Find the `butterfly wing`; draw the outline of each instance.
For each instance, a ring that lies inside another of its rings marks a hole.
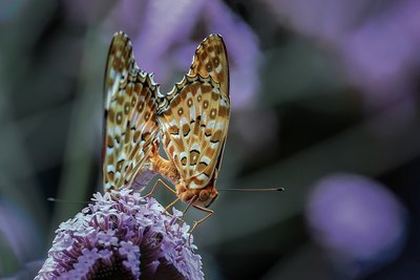
[[[209,77],[220,86],[221,90],[224,95],[229,96],[229,75],[228,58],[225,45],[223,40],[221,36],[217,34],[211,34],[197,47],[188,75],[193,76]]]
[[[228,106],[226,130],[226,134],[223,141],[222,148],[217,159],[214,177],[214,181],[217,177],[217,173],[221,166],[223,157],[227,133],[228,123],[230,118],[229,79],[229,68],[228,57],[225,44],[220,34],[211,34],[202,42],[196,50],[190,70],[188,74],[193,76],[198,75],[203,77],[210,76],[213,80],[220,85],[222,94],[226,96],[229,102]]]
[[[133,55],[131,42],[124,32],[119,32],[114,35],[109,51],[105,75],[104,92],[106,96],[105,107],[105,137],[103,169],[104,190],[117,189],[129,185],[148,160],[148,156],[152,147],[152,142],[156,139],[158,131],[156,116],[156,104],[155,97],[157,86],[150,75],[140,70],[137,66]]]
[[[228,65],[226,51],[222,38],[218,35],[210,35],[197,48],[190,70],[181,82],[176,85],[168,95],[160,99],[158,114],[158,119],[162,129],[164,147],[187,186],[192,189],[201,189],[207,186],[211,179],[215,179],[221,163],[222,155],[227,135],[230,113],[230,104],[228,88]]]

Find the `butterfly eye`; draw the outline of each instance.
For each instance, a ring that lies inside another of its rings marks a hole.
[[[199,195],[199,200],[202,201],[207,201],[209,197],[209,193],[206,191],[201,191]]]

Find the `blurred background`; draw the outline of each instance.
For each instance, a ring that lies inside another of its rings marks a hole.
[[[32,279],[42,264],[58,224],[78,212],[95,191],[101,190],[100,173],[101,163],[103,100],[102,87],[106,56],[113,33],[122,29],[131,37],[138,63],[144,70],[155,73],[155,79],[166,92],[187,71],[197,44],[210,33],[220,33],[224,37],[229,54],[231,73],[232,116],[219,187],[258,187],[285,186],[288,191],[281,193],[223,193],[212,206],[217,214],[195,231],[195,240],[202,256],[207,279],[369,279],[419,279],[420,275],[420,102],[420,1],[360,0],[249,0],[192,0],[56,1],[2,0],[0,7],[0,279]],[[48,202],[47,197],[61,198],[66,202]],[[191,211],[191,219],[199,213]]]

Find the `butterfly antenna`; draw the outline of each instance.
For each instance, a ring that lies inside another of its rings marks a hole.
[[[90,202],[88,201],[70,201],[56,198],[50,197],[49,198],[48,196],[47,201],[52,202],[62,203],[79,204],[85,204]]]
[[[274,187],[272,188],[245,188],[241,189],[235,188],[230,188],[218,189],[218,191],[232,191],[249,192],[269,192],[273,191],[280,192],[285,191],[285,188],[283,187]]]

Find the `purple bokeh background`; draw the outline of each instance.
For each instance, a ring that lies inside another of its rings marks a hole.
[[[335,174],[322,179],[316,183],[313,191],[310,195],[306,210],[307,222],[314,239],[331,254],[333,260],[346,268],[347,272],[355,276],[361,276],[374,266],[380,265],[392,261],[401,251],[405,243],[406,231],[407,212],[398,200],[383,185],[365,177],[351,174]]]
[[[407,0],[394,2],[385,0],[381,6],[376,1],[342,1],[318,0],[309,2],[304,0],[290,1],[264,0],[274,14],[278,15],[277,21],[298,32],[315,40],[321,45],[331,49],[342,63],[349,82],[354,85],[363,89],[367,104],[382,107],[402,98],[408,98],[412,100],[415,89],[415,72],[420,66],[420,61],[417,50],[420,46],[420,38],[418,30],[420,29],[420,18],[418,14],[420,7],[420,2],[415,0]]]

